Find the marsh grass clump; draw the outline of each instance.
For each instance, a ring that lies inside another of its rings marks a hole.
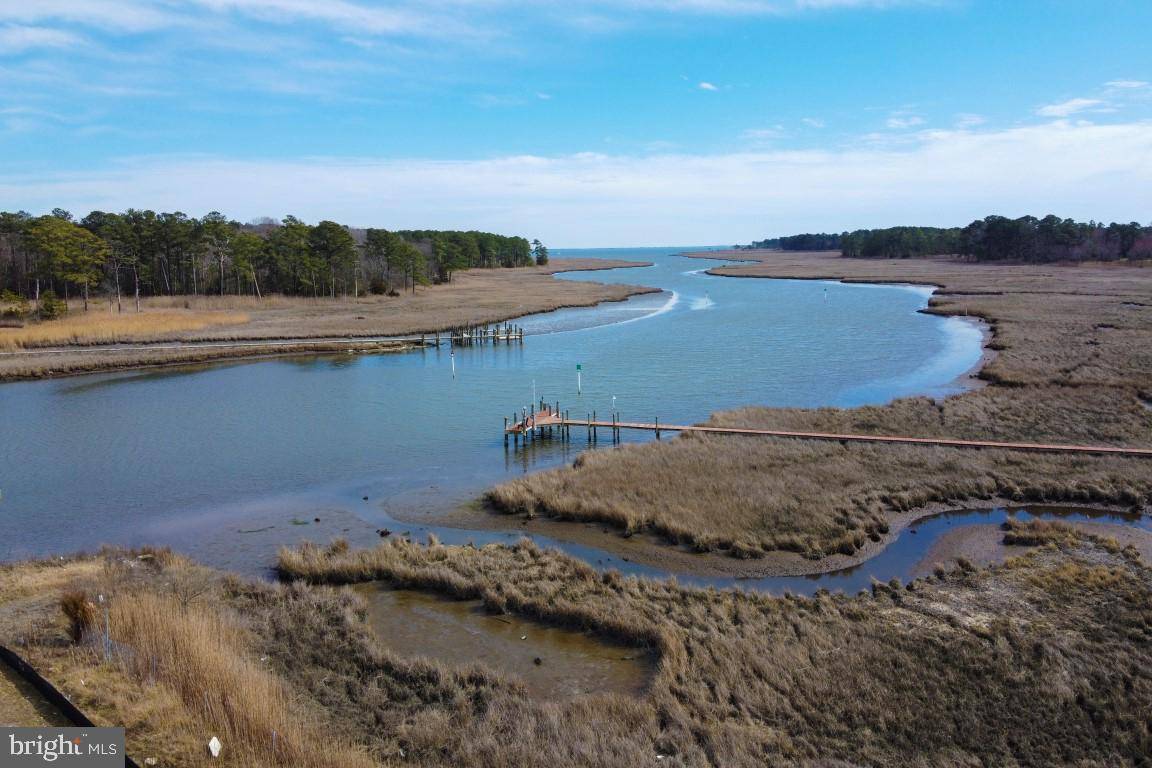
[[[86,633],[94,624],[96,620],[96,608],[89,599],[87,593],[82,590],[70,590],[60,597],[60,607],[68,621],[68,634],[71,640],[77,643],[81,641]]]
[[[1058,521],[1032,520],[1024,521],[1014,518],[1010,518],[1001,526],[1004,531],[1003,543],[1007,545],[1024,546],[1040,546],[1070,542],[1078,538],[1078,534],[1073,527],[1065,523]]]

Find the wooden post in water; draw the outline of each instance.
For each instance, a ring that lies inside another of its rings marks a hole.
[[[656,416],[655,423],[655,429],[656,439],[660,439],[659,419]]]

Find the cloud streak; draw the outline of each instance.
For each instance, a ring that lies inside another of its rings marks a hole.
[[[1083,218],[1149,219],[1143,192],[1152,186],[1152,122],[1086,126],[1057,120],[1048,124],[995,131],[923,131],[912,148],[873,148],[864,143],[834,151],[751,151],[717,155],[669,154],[635,157],[587,153],[550,157],[518,155],[468,161],[362,158],[317,158],[299,161],[256,161],[206,157],[141,159],[101,172],[19,178],[10,175],[0,182],[0,196],[41,212],[57,205],[80,211],[145,205],[200,214],[216,208],[242,218],[291,213],[313,220],[324,218],[392,228],[470,228],[527,233],[559,246],[576,246],[747,241],[767,234],[902,224],[958,224],[994,212],[1010,215],[1055,213]]]
[[[1075,98],[1062,102],[1040,107],[1037,111],[1038,115],[1045,117],[1063,118],[1088,111],[1097,111],[1105,104],[1101,99]]]
[[[45,48],[60,48],[81,45],[81,37],[63,30],[42,27],[16,25],[0,26],[0,56],[18,54],[34,49]]]

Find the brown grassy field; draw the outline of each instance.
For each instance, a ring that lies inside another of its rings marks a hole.
[[[173,367],[185,367],[223,362],[306,355],[342,355],[404,352],[419,347],[419,343],[362,340],[351,343],[298,340],[294,342],[244,343],[238,346],[213,346],[209,345],[147,350],[110,348],[99,352],[71,350],[31,357],[0,358],[0,382],[127,370]]]
[[[149,308],[146,312],[121,314],[92,311],[72,311],[60,319],[29,324],[21,328],[0,328],[0,350],[10,350],[71,345],[81,346],[159,340],[183,333],[198,332],[213,327],[246,324],[249,319],[248,314],[233,312],[186,310],[157,310]]]
[[[105,301],[93,301],[89,312],[72,311],[64,319],[30,324],[23,328],[0,328],[0,353],[26,347],[61,347],[58,354],[0,355],[0,381],[116,369],[175,364],[246,356],[235,350],[227,352],[190,346],[187,350],[134,350],[130,352],[78,353],[68,348],[113,343],[271,341],[420,334],[499,322],[563,307],[590,306],[603,301],[619,301],[652,288],[553,279],[557,272],[645,266],[641,263],[590,259],[555,260],[545,267],[455,272],[451,283],[419,288],[416,293],[343,299],[271,297],[157,297],[144,300],[142,314],[134,314],[131,300],[124,300],[124,314],[109,313]],[[251,357],[268,351],[250,350]]]
[[[1152,505],[1152,461],[1059,457],[998,451],[827,444],[765,438],[687,435],[668,441],[584,455],[574,466],[519,479],[493,489],[488,497],[496,508],[507,512],[610,523],[626,531],[652,531],[672,542],[748,557],[783,550],[819,557],[833,552],[850,553],[887,533],[895,516],[928,505],[959,507],[996,500],[1090,503],[1145,509]],[[942,401],[913,397],[887,406],[852,409],[777,409],[752,407],[713,415],[710,424],[789,430],[1140,446],[1152,446],[1152,268],[1141,266],[1089,265],[987,266],[942,259],[883,261],[843,259],[833,254],[741,253],[742,258],[759,258],[755,263],[710,270],[735,277],[845,278],[864,282],[914,282],[941,285],[927,311],[942,314],[980,316],[990,324],[995,355],[979,374],[989,385]]]
[[[1152,659],[1152,575],[1132,551],[1070,533],[1019,526],[1008,533],[1052,544],[989,572],[967,566],[907,585],[876,584],[872,595],[856,597],[776,598],[740,592],[687,589],[661,582],[596,573],[584,563],[526,544],[480,548],[421,546],[395,541],[372,550],[330,553],[315,547],[281,553],[283,574],[331,584],[384,578],[401,585],[483,600],[494,611],[527,615],[652,647],[661,659],[648,699],[604,708],[557,710],[494,701],[482,715],[459,723],[452,735],[413,743],[413,758],[437,764],[534,765],[546,753],[553,764],[634,765],[661,759],[672,765],[762,766],[776,764],[822,766],[1111,765],[1138,764],[1152,744],[1145,712],[1152,703],[1152,678],[1145,663]]]
[[[164,551],[108,552],[98,557],[0,567],[0,642],[14,645],[99,723],[125,725],[130,755],[167,765],[301,765],[533,766],[538,765],[807,766],[1138,765],[1152,746],[1147,716],[1152,697],[1152,572],[1131,550],[1060,527],[1020,524],[1004,534],[1040,548],[988,571],[967,565],[907,584],[876,584],[871,594],[798,598],[701,589],[595,571],[582,562],[526,543],[482,547],[421,546],[397,539],[370,550],[309,546],[281,552],[280,573],[293,584],[249,583],[202,568]],[[642,698],[603,694],[563,702],[535,701],[520,684],[482,667],[456,668],[387,652],[372,637],[356,593],[326,585],[378,580],[461,598],[479,598],[493,612],[516,614],[649,648],[658,656],[656,677]],[[210,761],[203,745],[215,733],[226,745],[221,760]],[[105,656],[101,595],[106,597],[112,645]]]

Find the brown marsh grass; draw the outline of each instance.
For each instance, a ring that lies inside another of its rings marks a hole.
[[[16,632],[36,663],[54,670],[56,679],[82,708],[103,716],[103,722],[127,727],[129,749],[138,759],[154,756],[163,764],[208,765],[207,741],[215,734],[223,744],[222,764],[236,766],[368,766],[376,764],[364,750],[331,733],[326,714],[302,705],[294,690],[260,658],[259,644],[241,615],[219,601],[224,578],[161,549],[138,553],[108,553],[97,573],[86,567],[92,560],[55,566],[73,579],[69,587],[37,594],[31,607],[11,589],[0,606],[6,635]],[[39,573],[43,564],[28,564],[9,571],[8,581],[44,584]],[[60,604],[60,614],[46,610],[53,598]]]
[[[572,466],[513,480],[489,491],[489,499],[499,508],[510,513],[609,523],[627,532],[653,531],[671,543],[688,545],[701,551],[721,550],[739,557],[760,557],[773,550],[796,552],[815,559],[832,553],[849,554],[889,533],[890,515],[935,504],[992,502],[1102,504],[1141,508],[1152,495],[1152,460],[922,447],[779,440],[694,434],[657,444],[629,446],[586,454]]]
[[[386,579],[400,586],[483,600],[491,611],[516,613],[653,647],[661,660],[648,698],[640,703],[619,702],[611,709],[513,707],[498,698],[481,714],[459,724],[459,732],[434,742],[441,751],[416,746],[411,756],[418,762],[491,766],[534,765],[546,754],[552,764],[631,765],[660,760],[669,765],[759,766],[766,765],[840,766],[1095,765],[1139,764],[1152,746],[1145,714],[1152,701],[1152,575],[1135,554],[1105,541],[1079,538],[1046,547],[987,572],[968,567],[910,584],[876,584],[871,595],[849,597],[824,594],[808,599],[686,588],[667,583],[596,572],[580,561],[523,542],[510,546],[463,547],[421,546],[397,540],[368,551],[327,550],[309,546],[280,553],[281,575],[324,584]]]
[[[681,587],[674,583],[596,572],[581,561],[525,543],[474,548],[392,541],[370,550],[309,546],[281,552],[280,571],[292,584],[253,583],[209,571],[162,551],[108,552],[99,558],[24,564],[0,570],[0,642],[13,643],[100,724],[126,725],[130,754],[166,765],[297,765],[538,766],[818,766],[1139,765],[1152,747],[1146,716],[1152,702],[1152,574],[1133,552],[1101,539],[1061,535],[1027,555],[984,572],[968,566],[909,584],[878,584],[860,596],[820,594],[811,599]],[[650,648],[659,656],[655,679],[644,699],[602,695],[566,702],[535,702],[516,684],[480,667],[456,668],[385,652],[373,640],[355,593],[328,585],[377,579],[457,597],[480,598],[491,611],[513,613]],[[99,612],[83,643],[72,644],[58,600],[80,590],[109,599],[114,660],[104,662]],[[212,762],[203,749],[209,735],[224,733],[225,756]],[[1051,532],[1023,524],[1015,533],[1049,540]],[[270,754],[269,728],[278,728],[280,753]]]
[[[996,500],[1091,503],[1145,509],[1152,505],[1152,461],[899,446],[845,446],[768,438],[686,435],[673,440],[586,454],[571,467],[514,480],[488,492],[490,503],[504,512],[610,523],[625,531],[652,530],[668,540],[705,550],[722,549],[739,556],[758,556],[774,550],[801,552],[814,557],[836,552],[849,554],[888,531],[894,515],[932,504],[955,507]],[[1152,446],[1152,413],[1146,405],[1152,392],[1152,269],[1095,265],[977,265],[942,259],[885,261],[844,259],[831,254],[742,254],[759,262],[711,270],[735,277],[844,278],[870,282],[917,282],[943,286],[931,300],[929,312],[982,318],[991,326],[993,358],[978,373],[989,385],[948,399],[908,398],[886,406],[849,409],[782,409],[751,407],[712,415],[709,424],[751,428],[1135,446]]]
[[[160,367],[191,366],[237,360],[306,355],[340,355],[402,352],[414,348],[413,343],[363,340],[352,344],[344,342],[308,342],[304,343],[276,342],[267,344],[247,343],[240,346],[192,346],[182,349],[156,349],[102,350],[98,353],[65,350],[41,357],[0,357],[0,382],[124,370]]]
[[[203,331],[214,327],[245,324],[249,319],[248,314],[233,312],[181,310],[151,310],[139,313],[111,313],[91,309],[89,312],[73,311],[57,319],[30,323],[22,328],[0,328],[0,349],[10,350],[69,345],[83,346],[161,340],[180,333]]]

